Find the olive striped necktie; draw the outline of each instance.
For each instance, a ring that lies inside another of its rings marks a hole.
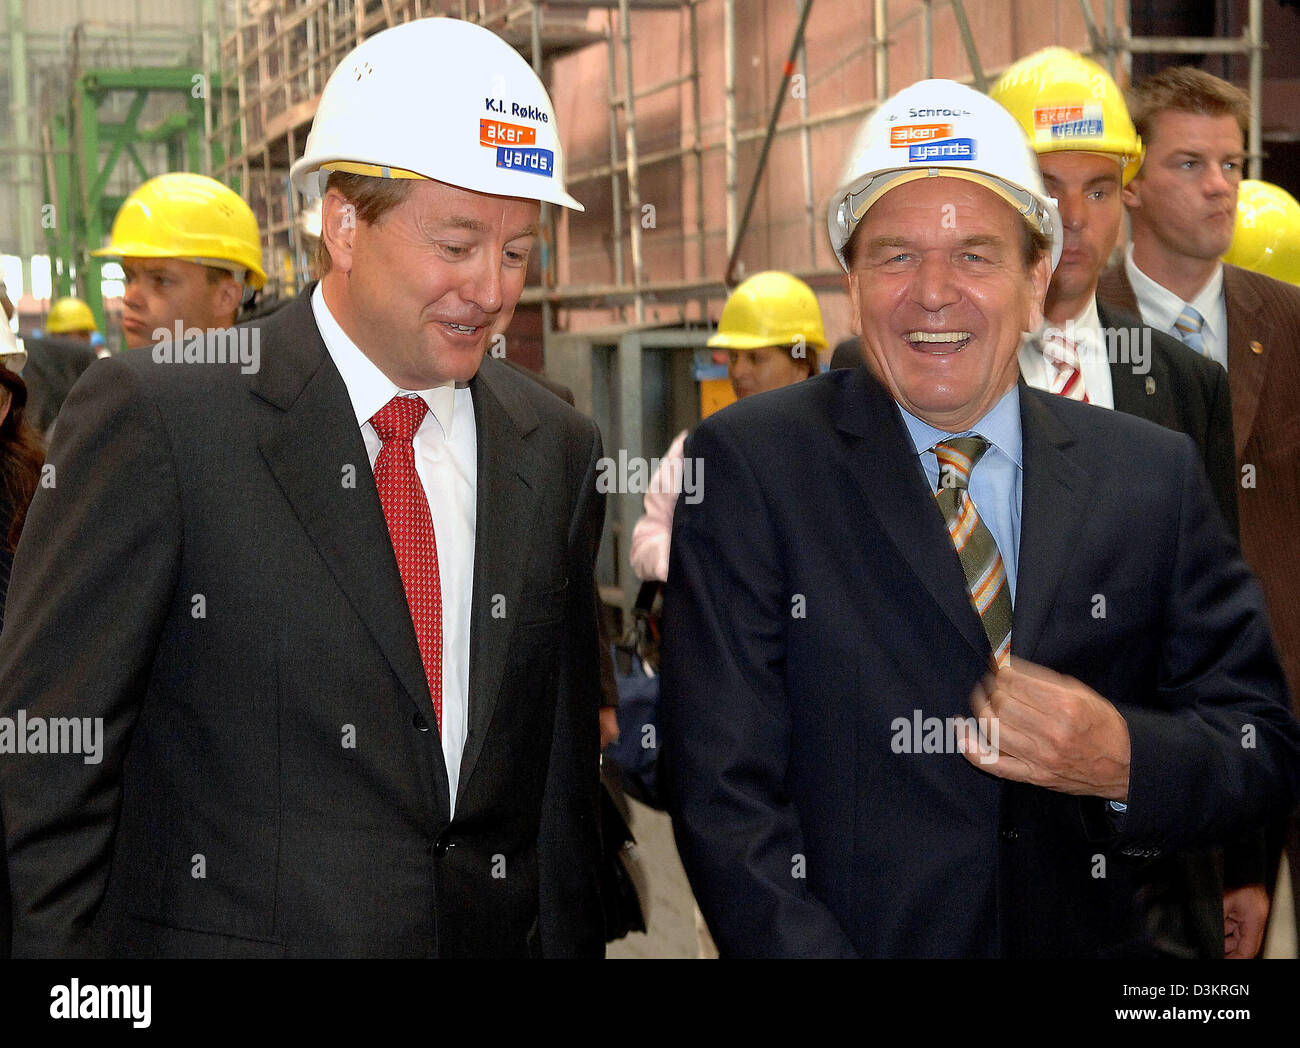
[[[935,497],[947,523],[948,533],[961,562],[971,602],[980,617],[998,666],[1007,666],[1010,656],[1012,617],[1012,603],[1004,564],[995,540],[979,516],[968,489],[971,472],[990,444],[979,436],[957,437],[933,446],[939,465],[939,487]]]

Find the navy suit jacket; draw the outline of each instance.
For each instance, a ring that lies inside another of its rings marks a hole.
[[[967,595],[963,573],[897,408],[868,370],[851,368],[743,401],[701,423],[685,450],[706,465],[703,500],[677,503],[664,615],[662,756],[679,849],[705,917],[723,954],[795,956],[1099,956],[1153,952],[1143,872],[1169,850],[1223,842],[1270,811],[1289,809],[1296,794],[1300,747],[1259,591],[1217,512],[1192,440],[1148,422],[1022,387],[1023,509],[1012,654],[1078,678],[1114,703],[1127,719],[1131,742],[1129,811],[1117,821],[1099,798],[1081,798],[997,778],[957,753],[894,752],[899,719],[970,717],[969,695],[988,667],[989,644]]]

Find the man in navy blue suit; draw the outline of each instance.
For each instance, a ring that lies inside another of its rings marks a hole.
[[[663,763],[680,853],[706,920],[724,956],[1137,956],[1157,954],[1176,899],[1165,905],[1162,864],[1174,849],[1220,843],[1267,814],[1291,808],[1300,782],[1300,728],[1291,716],[1258,585],[1228,535],[1189,437],[1017,383],[1021,333],[1036,329],[1061,242],[1060,221],[1020,126],[988,98],[950,81],[924,81],[885,102],[864,124],[830,208],[831,241],[846,270],[867,364],[743,402],[701,423],[685,451],[709,464],[703,500],[677,511],[666,595],[662,687]],[[823,522],[810,542],[807,520]]]

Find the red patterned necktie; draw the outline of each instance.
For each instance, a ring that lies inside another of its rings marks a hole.
[[[436,539],[428,501],[416,470],[412,439],[428,409],[423,398],[396,396],[369,420],[383,443],[374,465],[375,479],[412,618],[439,730],[442,711],[442,610]]]
[[[1050,392],[1087,404],[1090,400],[1085,392],[1077,343],[1059,329],[1048,329],[1042,340],[1043,354],[1053,369],[1050,381]]]

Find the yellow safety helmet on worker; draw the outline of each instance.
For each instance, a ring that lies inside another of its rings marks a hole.
[[[108,246],[91,253],[99,257],[134,258],[172,258],[225,269],[256,290],[266,284],[258,226],[251,210],[241,198],[225,185],[204,175],[182,172],[162,174],[142,184],[126,199],[115,218]]]
[[[64,297],[55,301],[51,306],[44,327],[46,333],[52,335],[67,336],[84,334],[87,339],[98,330],[92,311],[84,301],[74,297]]]
[[[1300,285],[1300,202],[1283,188],[1267,182],[1247,179],[1240,182],[1234,235],[1229,249],[1223,256],[1223,261],[1284,281]]]
[[[735,288],[724,305],[716,333],[709,338],[707,347],[727,350],[729,354],[728,378],[735,396],[739,398],[777,388],[816,374],[819,369],[818,353],[827,346],[821,313],[815,294],[807,284],[790,274],[778,271],[766,271],[748,278]]]
[[[870,207],[891,189],[922,178],[941,177],[962,179],[987,188],[1015,208],[1030,229],[1049,241],[1053,269],[1059,261],[1062,249],[1060,218],[1055,203],[1044,188],[1035,153],[1017,123],[1001,105],[969,87],[952,81],[934,78],[909,86],[876,110],[862,123],[828,210],[828,226],[833,250],[846,272],[852,267],[846,253],[851,237]]]
[[[1122,170],[1122,183],[1126,185],[1140,169],[1145,152],[1128,111],[1122,92],[1105,69],[1090,59],[1062,47],[1047,47],[1010,66],[988,94],[1014,116],[1038,155],[1066,151],[1082,151],[1116,156]]]
[[[708,347],[741,350],[747,350],[770,346],[786,347],[804,345],[820,350],[827,348],[821,313],[815,294],[805,282],[787,273],[776,271],[767,271],[748,278],[735,288],[725,303],[717,331],[708,341]]]
[[[127,348],[148,346],[179,331],[221,329],[235,324],[248,291],[260,289],[266,284],[258,225],[250,208],[236,193],[216,180],[195,173],[177,172],[154,177],[136,189],[125,201],[114,220],[109,244],[92,254],[121,259],[125,283],[121,326]]]
[[[1044,310],[1047,321],[1057,326],[1086,321],[1095,305],[1097,284],[1120,238],[1124,220],[1123,187],[1139,172],[1145,152],[1119,88],[1106,70],[1092,60],[1058,46],[1035,52],[1012,65],[988,93],[1014,117],[1037,154],[1045,187],[1056,201],[1063,231],[1063,254],[1049,288]]]

